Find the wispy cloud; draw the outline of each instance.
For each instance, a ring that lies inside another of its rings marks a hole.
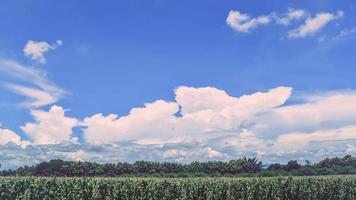
[[[330,22],[334,20],[342,18],[345,14],[341,11],[336,12],[338,13],[331,13],[325,12],[316,14],[316,16],[312,18],[313,17],[308,17],[303,25],[302,25],[295,29],[289,31],[288,33],[288,37],[291,38],[300,38],[312,35],[319,31],[323,28]]]
[[[255,17],[252,17],[248,14],[237,11],[231,10],[228,15],[226,21],[227,25],[233,29],[238,32],[247,33],[256,28],[262,25],[269,25],[273,23],[278,25],[289,26],[293,22],[298,22],[305,18],[304,23],[300,25],[296,28],[288,31],[288,38],[293,39],[297,38],[301,38],[313,35],[317,32],[324,28],[326,25],[332,21],[342,18],[344,15],[343,11],[337,11],[336,13],[326,12],[320,12],[315,15],[315,17],[311,17],[308,11],[304,9],[299,9],[289,8],[287,13],[283,14],[272,12],[267,15],[263,15]],[[343,34],[347,34],[346,32]]]
[[[45,71],[35,68],[27,66],[22,65],[14,61],[8,60],[0,59],[0,70],[3,74],[13,78],[13,83],[4,83],[5,87],[16,93],[24,96],[29,99],[21,105],[23,105],[29,108],[35,108],[54,103],[64,96],[66,93],[64,90],[52,83],[47,79],[47,75]],[[15,82],[22,82],[18,83]]]
[[[289,8],[288,11],[287,15],[283,17],[275,16],[276,18],[276,23],[279,24],[287,26],[288,25],[292,22],[291,21],[300,19],[304,18],[307,14],[307,11],[303,9],[299,9]]]
[[[55,44],[50,44],[44,41],[37,41],[29,40],[26,44],[23,50],[25,55],[26,56],[31,59],[41,64],[46,63],[46,59],[44,55],[44,53],[50,50],[53,50],[63,45],[63,43],[61,40],[57,40]]]
[[[334,39],[338,39],[353,35],[354,34],[356,33],[356,27],[354,27],[350,29],[345,29],[340,31],[340,32],[336,37],[335,35]]]
[[[29,100],[21,104],[24,106],[27,107],[39,107],[50,104],[54,103],[59,99],[57,99],[49,93],[45,91],[38,89],[24,86],[15,84],[6,84],[5,86],[12,91],[18,94],[26,97],[30,99]]]

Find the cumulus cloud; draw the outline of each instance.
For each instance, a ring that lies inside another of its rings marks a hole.
[[[88,127],[84,129],[86,141],[93,143],[96,142],[103,142],[107,143],[121,141],[144,138],[167,138],[169,133],[173,130],[173,125],[176,119],[175,119],[174,115],[178,110],[178,105],[173,102],[168,102],[161,100],[160,100],[147,104],[142,108],[133,108],[127,116],[119,117],[117,115],[113,114],[106,116],[99,114],[84,119],[84,124]],[[99,134],[104,133],[106,134]]]
[[[0,59],[0,70],[3,74],[12,78],[14,82],[21,82],[21,84],[17,83],[6,83],[5,87],[14,92],[28,98],[28,100],[21,104],[29,108],[37,108],[46,105],[55,103],[65,95],[66,91],[52,83],[48,80],[46,72],[42,70],[35,68],[27,66],[22,65],[14,61],[8,60]],[[23,84],[26,83],[26,85]]]
[[[26,44],[23,50],[26,57],[27,57],[37,62],[42,64],[46,63],[46,59],[44,55],[44,53],[50,50],[53,50],[63,45],[63,43],[61,40],[57,40],[55,44],[50,44],[44,41],[37,41],[29,40]]]
[[[223,160],[235,159],[243,156],[256,157],[265,162],[286,162],[291,159],[316,161],[326,157],[343,156],[348,153],[353,153],[356,145],[356,108],[355,104],[356,96],[354,91],[339,91],[309,95],[291,97],[292,88],[286,87],[278,87],[265,91],[234,97],[223,90],[212,87],[204,87],[198,88],[182,86],[176,89],[174,101],[158,100],[140,107],[132,108],[128,115],[121,116],[114,114],[104,115],[99,113],[86,118],[82,121],[67,116],[63,108],[58,106],[53,106],[49,111],[35,110],[31,113],[35,121],[24,125],[22,129],[31,140],[31,144],[21,145],[21,138],[14,133],[7,130],[4,135],[0,130],[0,163],[6,163],[6,167],[19,166],[56,158],[74,160],[87,160],[101,162],[135,161],[140,160],[190,162],[194,161]],[[83,126],[84,142],[78,142],[73,135],[73,127]],[[286,103],[289,98],[298,98],[298,103]]]
[[[21,127],[24,133],[26,133],[32,140],[34,144],[53,144],[68,141],[76,141],[76,138],[72,138],[72,128],[80,124],[79,123],[78,120],[65,116],[65,112],[63,108],[59,106],[53,105],[48,112],[39,110],[32,110],[31,113],[35,120],[35,123],[28,123]]]
[[[22,140],[20,136],[11,130],[5,128],[5,129],[0,127],[0,146],[2,145],[13,144],[17,145],[22,148],[26,148],[25,147],[30,144],[30,142],[25,140]]]
[[[329,23],[334,20],[336,20],[342,18],[344,14],[341,10],[336,13],[331,13],[325,12],[319,13],[314,17],[308,17],[303,25],[302,25],[295,29],[289,31],[288,33],[288,37],[291,38],[299,38],[309,36],[314,34],[323,28]]]
[[[231,10],[228,15],[226,22],[230,27],[239,32],[247,32],[254,28],[259,27],[257,26],[269,24],[271,20],[270,17],[271,16],[261,16],[253,18],[246,14],[244,14],[238,11]]]
[[[129,115],[120,117],[114,114],[106,116],[99,114],[84,119],[84,123],[87,127],[84,130],[86,140],[91,143],[99,141],[107,143],[127,140],[156,139],[168,139],[177,138],[185,136],[195,136],[211,132],[240,129],[250,117],[281,105],[288,99],[291,93],[291,88],[285,87],[279,87],[264,93],[260,92],[249,95],[245,95],[238,98],[228,95],[225,91],[210,87],[202,88],[180,87],[175,90],[176,96],[176,102],[168,102],[160,100],[147,104],[142,108],[135,108],[130,111]],[[182,116],[175,116],[179,111]]]
[[[329,156],[342,156],[353,149],[351,145],[356,145],[355,131],[356,109],[354,105],[356,94],[352,91],[339,91],[315,95],[308,95],[300,99],[302,103],[284,105],[291,95],[292,88],[284,87],[278,87],[265,92],[259,92],[238,97],[234,97],[221,90],[212,87],[198,88],[181,86],[175,90],[175,102],[158,101],[141,108],[135,108],[127,116],[110,115],[106,116],[100,114],[89,117],[84,120],[85,125],[84,132],[87,141],[92,144],[100,140],[104,144],[116,144],[124,141],[141,148],[153,148],[149,157],[161,160],[187,162],[200,159],[205,160],[215,159],[226,160],[244,156],[255,156],[262,160],[269,161],[279,161],[286,162],[289,158],[304,160],[316,160]],[[154,112],[159,107],[161,111]],[[111,133],[106,135],[96,133]]]
[[[2,145],[6,144],[10,142],[12,142],[19,145],[22,142],[20,136],[19,136],[15,133],[12,131],[8,129],[4,129],[0,128],[0,145]]]

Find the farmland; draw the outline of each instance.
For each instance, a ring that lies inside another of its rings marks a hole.
[[[345,175],[343,176],[319,176],[291,177],[221,178],[117,178],[97,178],[81,177],[75,178],[25,177],[0,177],[0,199],[73,199],[77,200],[82,199],[307,199],[356,199],[356,175]]]

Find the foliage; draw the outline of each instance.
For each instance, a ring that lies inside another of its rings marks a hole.
[[[201,162],[194,162],[187,164],[168,162],[163,162],[137,161],[131,164],[126,162],[122,163],[111,163],[101,164],[90,162],[80,162],[56,160],[52,160],[48,162],[43,162],[31,167],[25,166],[26,167],[21,167],[14,171],[10,170],[6,171],[2,171],[0,175],[9,176],[13,175],[22,176],[67,176],[71,177],[78,176],[118,176],[122,175],[165,174],[194,174],[198,176],[201,174],[227,174],[250,173],[256,173],[262,171],[262,163],[257,161],[255,158],[243,158],[236,160],[232,160],[228,162],[217,161]]]
[[[26,166],[13,170],[8,170],[0,171],[0,175],[5,176],[47,176],[70,177],[84,177],[103,176],[107,177],[124,176],[164,177],[197,177],[210,176],[214,177],[223,176],[256,176],[297,175],[301,176],[308,175],[324,175],[347,174],[356,174],[356,158],[349,155],[342,158],[327,158],[317,163],[312,164],[308,162],[304,165],[299,164],[296,160],[289,161],[286,165],[277,163],[269,165],[266,169],[263,169],[263,163],[254,158],[243,158],[226,162],[221,161],[195,162],[188,164],[169,162],[161,162],[139,161],[132,163],[110,163],[100,164],[92,162],[81,162],[57,160],[52,160],[48,162],[43,162],[30,167]]]

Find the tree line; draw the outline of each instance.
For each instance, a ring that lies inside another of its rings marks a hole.
[[[133,163],[122,162],[116,163],[109,163],[101,164],[93,162],[69,161],[65,161],[57,159],[44,162],[31,166],[26,166],[13,170],[6,170],[0,171],[0,176],[58,176],[62,177],[103,176],[111,177],[120,176],[147,176],[170,177],[208,176],[264,176],[287,175],[322,175],[345,174],[356,174],[356,158],[349,155],[342,158],[327,158],[318,162],[313,164],[308,161],[303,165],[294,160],[289,161],[286,165],[277,163],[266,165],[254,158],[247,158],[245,157],[227,162],[219,161],[193,162],[188,164],[172,162],[163,162],[137,161]]]

